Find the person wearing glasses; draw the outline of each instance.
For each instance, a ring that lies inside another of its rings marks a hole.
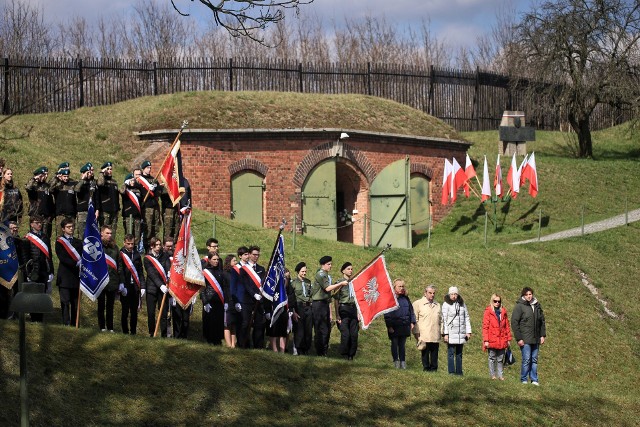
[[[98,222],[100,226],[108,225],[112,230],[112,234],[115,238],[117,231],[117,225],[119,213],[121,209],[120,204],[120,197],[118,183],[113,176],[113,163],[109,161],[102,163],[100,175],[97,179],[97,188],[100,202]]]
[[[469,313],[457,287],[450,287],[442,305],[443,338],[447,345],[448,373],[456,375],[463,375],[462,362],[463,346],[471,337],[472,331]]]
[[[502,300],[501,296],[497,294],[493,294],[489,304],[484,311],[482,327],[483,345],[483,351],[488,351],[489,374],[492,380],[498,379],[504,381],[503,370],[503,366],[506,349],[512,337],[506,309],[502,305]]]
[[[546,336],[546,327],[544,313],[540,304],[534,296],[532,287],[524,287],[512,313],[511,326],[516,341],[521,350],[522,355],[521,374],[521,382],[527,385],[529,378],[533,385],[539,386],[537,369],[538,361],[538,354],[540,345],[544,344]]]

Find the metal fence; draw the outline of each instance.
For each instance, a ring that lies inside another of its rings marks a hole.
[[[212,58],[188,58],[153,61],[115,59],[17,58],[4,58],[0,78],[3,115],[69,111],[80,107],[106,105],[140,97],[189,91],[271,91],[334,94],[364,94],[390,99],[423,111],[444,121],[460,131],[489,130],[498,129],[503,110],[521,110],[527,113],[527,123],[539,129],[558,130],[563,120],[559,111],[550,107],[541,99],[534,102],[525,97],[524,89],[513,89],[510,77],[481,71],[428,68],[382,64],[299,63],[294,61]],[[600,129],[621,123],[631,118],[630,112],[604,104],[599,104],[591,120],[592,129]]]

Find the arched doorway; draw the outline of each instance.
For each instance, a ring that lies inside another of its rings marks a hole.
[[[412,234],[416,235],[428,231],[430,223],[429,219],[430,217],[430,196],[429,189],[430,181],[425,175],[418,173],[412,173],[410,181],[411,193],[410,191],[411,208]]]
[[[231,181],[231,200],[232,218],[239,222],[259,227],[263,227],[263,203],[264,177],[253,171],[242,171],[232,176]]]

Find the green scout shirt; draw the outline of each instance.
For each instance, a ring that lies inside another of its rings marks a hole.
[[[312,301],[328,301],[331,297],[330,293],[326,291],[326,288],[331,285],[331,278],[327,272],[321,269],[319,269],[315,276],[315,278],[312,289]]]
[[[351,295],[350,288],[352,286],[350,282],[349,285],[341,286],[334,296],[340,304],[355,304],[355,296]],[[344,278],[340,281],[345,280]]]
[[[297,301],[299,302],[303,302],[307,303],[312,301],[311,297],[312,295],[311,291],[312,287],[310,280],[306,278],[302,280],[298,277],[291,280],[291,286],[293,287]]]

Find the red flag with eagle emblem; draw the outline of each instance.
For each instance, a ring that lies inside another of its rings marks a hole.
[[[350,284],[353,288],[356,304],[362,323],[362,328],[367,329],[371,322],[377,317],[398,308],[398,304],[386,266],[384,255],[380,255],[364,269],[352,280]]]
[[[200,261],[194,239],[191,232],[191,214],[189,210],[184,215],[177,241],[175,247],[170,273],[169,293],[184,310],[191,304],[193,298],[205,284]]]
[[[185,192],[183,184],[184,179],[182,173],[182,167],[180,146],[181,144],[180,140],[178,140],[161,166],[161,171],[158,177],[159,180],[163,183],[172,202],[173,206],[177,204]]]

